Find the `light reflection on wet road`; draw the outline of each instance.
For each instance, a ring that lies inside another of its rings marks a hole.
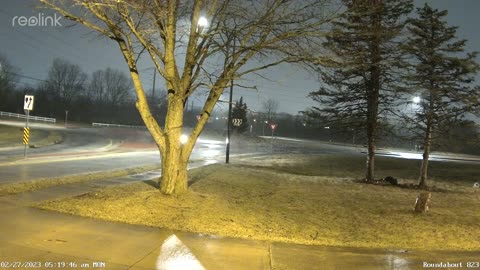
[[[67,175],[114,170],[147,165],[156,165],[160,163],[158,150],[153,147],[138,150],[114,148],[108,151],[93,151],[98,148],[102,149],[107,145],[112,144],[110,139],[97,135],[91,135],[92,131],[88,131],[89,136],[73,135],[63,147],[56,145],[49,148],[53,153],[39,157],[32,157],[25,161],[7,162],[0,163],[0,182],[23,181],[33,179],[63,176]],[[363,155],[364,148],[311,141],[294,140],[287,143],[277,138],[273,144],[268,143],[258,144],[236,142],[232,144],[231,155],[258,154],[264,155],[285,153],[350,155]],[[223,141],[199,139],[190,159],[192,161],[201,161],[211,164],[223,159],[225,154],[225,146]],[[401,158],[417,159],[420,154],[407,152],[379,150],[379,155]],[[480,163],[480,159],[477,157],[467,161],[454,158],[450,161],[463,162],[475,162]],[[432,160],[441,160],[446,157],[432,155]],[[79,152],[67,152],[67,149],[73,149]],[[95,138],[91,145],[86,142]],[[48,152],[45,148],[41,153]],[[59,153],[57,148],[62,149]]]

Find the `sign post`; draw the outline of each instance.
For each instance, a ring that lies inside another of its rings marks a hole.
[[[275,123],[271,123],[270,126],[272,131],[271,135],[272,139],[274,135],[274,132],[276,128],[278,125]]]
[[[34,109],[33,108],[34,100],[34,96],[30,95],[25,95],[24,102],[24,110],[27,117],[26,118],[26,122],[23,135],[23,142],[25,146],[24,151],[24,157],[26,160],[27,156],[27,151],[29,144],[29,134],[30,136],[29,127],[29,112]]]

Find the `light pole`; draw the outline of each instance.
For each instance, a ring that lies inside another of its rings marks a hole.
[[[146,71],[152,69],[153,71],[153,77],[152,90],[150,99],[154,102],[155,92],[155,88],[156,76],[157,70],[156,66],[151,66],[153,67],[147,67],[140,70],[138,71]],[[145,93],[147,97],[148,99],[148,93]]]
[[[230,88],[229,103],[228,119],[227,128],[227,136],[226,143],[227,141],[226,150],[226,161],[227,165],[229,163],[230,147],[230,132],[232,123],[232,112],[233,92],[233,81],[234,83],[233,76],[232,76]],[[235,39],[233,40],[232,57],[232,62],[235,52]]]
[[[155,71],[157,71],[155,67],[153,69],[153,80],[152,95],[152,102],[154,102],[155,94],[155,88],[156,74],[157,72]]]
[[[206,17],[202,16],[200,16],[197,22],[196,32],[202,33],[204,28],[208,27],[208,21]],[[184,112],[188,112],[188,101],[189,97],[187,96],[184,101],[183,108],[184,106]],[[193,110],[193,105],[192,103],[191,110]]]
[[[253,120],[253,125],[252,123],[253,127],[253,135],[254,135],[256,136],[258,132],[257,129],[257,121],[255,117]]]
[[[325,126],[324,129],[328,130],[327,134],[328,132],[328,139],[330,143],[331,141],[331,134],[330,127],[329,126]]]
[[[356,133],[355,135],[355,129],[353,128],[351,129],[353,134],[352,137],[352,144],[355,145],[355,137]]]
[[[65,111],[65,128],[67,128],[68,120],[68,112],[70,111],[66,110]]]

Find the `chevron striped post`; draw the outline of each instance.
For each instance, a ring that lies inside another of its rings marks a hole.
[[[23,131],[24,131],[23,134],[23,144],[25,145],[29,145],[29,140],[30,132],[28,127],[25,127]]]
[[[29,144],[29,137],[30,133],[29,128],[29,111],[31,110],[26,110],[26,116],[27,114],[26,121],[26,122],[23,135],[23,142],[25,146],[24,151],[24,157],[26,160],[27,156],[27,151]]]

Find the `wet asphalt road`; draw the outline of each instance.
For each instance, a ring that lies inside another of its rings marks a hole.
[[[0,148],[0,183],[23,181],[34,179],[55,177],[78,174],[113,170],[148,165],[158,165],[160,161],[159,153],[146,131],[132,130],[88,128],[64,129],[57,128],[57,132],[61,133],[63,138],[62,143],[39,148],[28,148],[27,159],[23,158],[24,151],[23,147],[5,148]],[[292,153],[359,154],[358,149],[319,143],[305,147],[305,142],[283,141],[279,140],[265,141],[261,143],[249,142],[242,142],[232,137],[231,152],[231,161],[236,155],[255,154]],[[192,161],[204,161],[208,163],[223,162],[225,155],[225,144],[223,140],[215,139],[206,139],[202,136],[198,141],[190,159]]]
[[[23,181],[35,179],[114,170],[147,165],[158,165],[160,161],[159,153],[146,131],[133,130],[90,128],[79,128],[75,129],[58,129],[64,138],[62,143],[40,148],[28,148],[28,158],[23,160],[23,147],[0,149],[0,183]],[[355,155],[365,155],[365,149],[361,147],[333,144],[316,141],[281,138],[272,139],[268,137],[259,142],[254,140],[241,141],[233,136],[231,147],[231,159],[233,163],[236,155],[265,155],[285,153],[294,154],[310,154]],[[217,137],[209,140],[202,136],[198,141],[190,159],[192,161],[202,161],[207,163],[224,162],[225,156],[225,143]],[[391,157],[417,159],[422,156],[418,153],[380,150],[378,155],[393,156]],[[480,159],[477,157],[472,160],[480,164]],[[433,155],[432,160],[441,160],[437,156]]]

